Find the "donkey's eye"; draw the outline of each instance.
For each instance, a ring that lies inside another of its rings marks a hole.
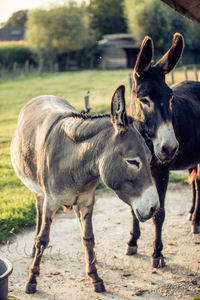
[[[140,102],[144,105],[150,107],[150,100],[149,102],[148,98],[144,97],[142,98],[140,98]]]
[[[137,159],[126,159],[127,163],[129,164],[136,169],[140,169],[141,165],[141,162],[139,158],[135,158]]]

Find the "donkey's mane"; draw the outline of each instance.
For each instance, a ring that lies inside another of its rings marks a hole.
[[[104,114],[90,115],[83,113],[79,113],[69,112],[71,113],[66,113],[64,114],[64,118],[66,117],[70,117],[77,118],[85,120],[92,120],[106,118],[110,118],[110,116],[107,112],[107,114]],[[128,123],[130,124],[132,124],[137,121],[133,118],[134,117],[128,115],[127,117],[128,119]]]
[[[82,113],[77,113],[72,112],[68,113],[66,113],[65,112],[64,117],[82,118],[84,120],[88,120],[105,118],[106,117],[110,118],[110,115],[108,114],[104,114],[90,115]]]

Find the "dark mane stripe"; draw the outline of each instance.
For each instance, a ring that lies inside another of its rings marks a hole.
[[[69,112],[71,113],[66,113],[65,112],[64,117],[68,117],[81,118],[85,120],[99,119],[108,117],[109,119],[110,117],[110,115],[108,114],[103,114],[93,115],[89,115],[82,113],[77,113]]]

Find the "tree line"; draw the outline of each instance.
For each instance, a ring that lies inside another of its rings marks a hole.
[[[65,69],[71,60],[75,60],[79,67],[86,68],[92,66],[97,66],[100,53],[97,41],[101,39],[105,34],[118,33],[132,33],[134,38],[139,45],[146,34],[153,38],[156,48],[154,53],[158,56],[170,46],[172,36],[175,32],[179,32],[183,34],[186,42],[186,54],[189,63],[200,63],[200,56],[196,55],[200,41],[200,25],[193,23],[176,12],[159,0],[91,0],[87,3],[83,1],[80,4],[73,0],[69,0],[65,6],[52,6],[47,10],[38,9],[32,10],[22,10],[14,13],[1,27],[26,27],[26,33],[25,39],[28,46],[35,54],[35,60],[42,65],[49,67],[57,62],[60,66],[65,65]]]

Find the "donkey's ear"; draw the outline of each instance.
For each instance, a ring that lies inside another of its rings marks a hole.
[[[153,46],[153,42],[151,38],[148,36],[146,36],[143,41],[140,48],[139,54],[138,54],[134,70],[135,74],[139,77],[145,72],[149,70],[149,68],[150,68],[154,50]]]
[[[157,62],[155,66],[160,68],[159,69],[165,74],[166,74],[173,70],[181,58],[184,47],[184,40],[183,36],[179,33],[175,33],[173,37],[173,40],[171,48],[167,51],[163,57]]]
[[[127,129],[128,122],[126,113],[125,100],[125,95],[124,97],[125,91],[125,87],[124,85],[120,85],[116,90],[113,95],[111,105],[111,118],[114,126],[118,133],[123,134]]]

